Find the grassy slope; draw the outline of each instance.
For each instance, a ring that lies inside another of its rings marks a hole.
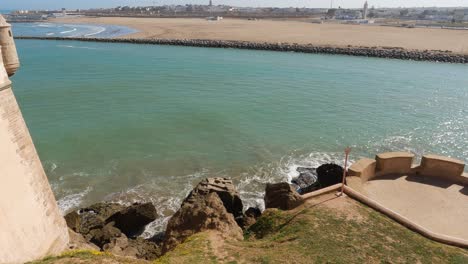
[[[234,241],[226,242],[219,246],[219,240],[213,240],[209,233],[197,234],[171,252],[154,263],[307,263],[468,263],[468,251],[434,242],[412,232],[380,214],[348,198],[335,198],[332,194],[308,202],[305,206],[293,211],[285,212],[277,210],[268,210],[257,223],[246,234],[246,240],[238,242]],[[48,262],[40,263],[67,263],[67,262]]]

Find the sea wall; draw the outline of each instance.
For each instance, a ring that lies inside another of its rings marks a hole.
[[[0,187],[0,263],[21,263],[43,257],[47,255],[59,253],[66,247],[69,239],[66,223],[60,213],[32,140],[14,95],[2,60],[0,60]]]
[[[414,154],[405,152],[390,152],[386,153],[377,154],[374,160],[366,158],[358,161],[351,166],[348,171],[348,175],[359,177],[363,183],[370,180],[390,175],[418,175],[437,178],[446,181],[468,186],[468,175],[464,171],[465,166],[464,162],[456,159],[435,155],[425,155],[423,156],[419,165],[413,163],[414,158]]]
[[[77,41],[116,43],[149,44],[156,45],[170,45],[200,47],[228,48],[276,51],[295,52],[321,54],[332,54],[371,57],[398,59],[406,60],[454,63],[468,63],[468,54],[457,54],[449,51],[435,50],[408,50],[396,47],[364,47],[348,46],[344,47],[322,46],[317,46],[310,44],[284,43],[251,42],[245,41],[210,40],[198,39],[142,39],[120,38],[116,39],[104,38],[86,38],[82,37],[74,38],[48,37],[16,37],[16,39],[62,40]]]

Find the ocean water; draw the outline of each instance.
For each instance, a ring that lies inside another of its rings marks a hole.
[[[63,212],[102,200],[124,202],[153,201],[161,217],[148,228],[146,235],[162,230],[168,217],[173,214],[193,186],[204,177],[220,176],[233,178],[247,206],[261,206],[265,183],[289,180],[296,175],[296,166],[317,166],[328,161],[343,164],[343,147],[351,145],[351,161],[386,151],[411,151],[419,156],[425,153],[437,153],[468,161],[468,65],[461,65],[356,57],[226,49],[56,41],[17,40],[22,67],[13,78],[15,92],[55,194]]]
[[[81,37],[110,38],[134,33],[138,31],[124,26],[106,25],[80,24],[58,23],[37,22],[39,23],[12,23],[13,32],[15,36],[50,37]]]

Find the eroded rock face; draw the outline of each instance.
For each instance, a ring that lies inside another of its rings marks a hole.
[[[135,204],[117,212],[110,216],[106,221],[108,223],[113,222],[115,227],[119,229],[128,237],[135,237],[139,235],[143,232],[145,226],[150,223],[157,219],[157,213],[155,208],[152,203],[145,203],[143,204]]]
[[[243,213],[243,205],[240,196],[233,183],[232,180],[224,178],[208,178],[201,181],[192,191],[191,196],[199,195],[203,196],[213,192],[217,193],[227,211],[233,215],[235,219],[242,217]]]
[[[290,210],[295,208],[303,203],[302,197],[292,188],[290,184],[286,182],[271,184],[267,184],[266,189],[265,195],[264,199],[266,208],[276,208],[284,210]]]
[[[257,220],[262,214],[261,210],[259,208],[249,207],[244,214],[244,218],[243,216],[241,227],[244,229],[248,229],[251,226],[256,223]]]
[[[66,221],[69,228],[76,232],[78,242],[70,246],[80,245],[84,243],[95,245],[99,249],[110,252],[115,255],[135,257],[150,260],[155,259],[161,255],[161,245],[141,238],[132,238],[141,233],[145,226],[156,219],[157,215],[155,207],[151,203],[139,204],[137,203],[127,207],[123,205],[110,203],[99,203],[70,213],[65,216]]]
[[[231,180],[220,178],[212,178],[204,180],[197,185],[184,201],[181,207],[169,221],[166,232],[164,241],[163,252],[166,252],[172,249],[190,236],[196,233],[207,230],[215,230],[219,231],[227,237],[237,239],[243,239],[243,232],[235,220],[236,215],[242,218],[242,203],[238,194]]]

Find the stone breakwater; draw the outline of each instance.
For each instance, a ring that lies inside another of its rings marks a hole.
[[[396,59],[420,61],[427,61],[453,63],[468,63],[468,54],[458,54],[450,51],[434,50],[408,50],[397,47],[374,47],[352,46],[341,47],[325,46],[318,46],[310,44],[253,42],[243,41],[214,40],[194,39],[141,39],[123,38],[115,39],[93,38],[85,38],[81,37],[75,38],[47,37],[16,37],[16,39],[60,40],[115,43],[147,44],[154,45],[170,45],[198,47],[227,48],[274,51],[293,52],[320,54],[332,54],[356,56],[385,58]]]

